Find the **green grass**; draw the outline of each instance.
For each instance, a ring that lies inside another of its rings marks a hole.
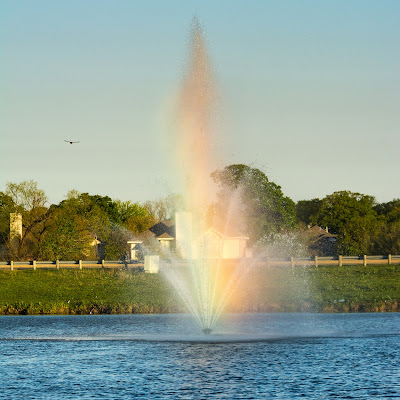
[[[121,270],[78,270],[62,269],[58,270],[40,270],[0,271],[0,314],[74,314],[101,313],[158,313],[180,311],[173,292],[162,280],[161,276]]]
[[[256,311],[303,311],[326,312],[355,312],[400,311],[400,266],[345,266],[341,267],[335,266],[296,268],[292,270],[288,268],[274,268],[264,271],[256,271],[249,277],[251,292],[248,297],[244,297],[242,303],[251,309],[256,306]]]
[[[317,271],[313,271],[310,281],[314,284],[312,290],[315,302],[321,306],[326,311],[400,311],[400,266],[380,266],[346,266],[333,268],[329,267],[320,267]]]
[[[134,271],[120,270],[74,270],[70,269],[52,270],[34,270],[0,271],[0,314],[77,314],[98,313],[163,313],[184,311],[173,290],[158,274],[146,274]],[[253,269],[243,280],[228,311],[253,312],[275,311],[289,312],[298,311],[333,312],[400,311],[400,266],[331,266],[316,268],[310,267],[292,269],[285,267],[261,268]]]

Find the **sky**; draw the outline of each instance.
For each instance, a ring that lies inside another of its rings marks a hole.
[[[219,121],[214,138],[219,168],[239,162],[260,169],[294,201],[324,197],[336,191],[347,190],[374,196],[379,203],[400,198],[400,50],[400,2],[396,0],[276,1],[189,1],[79,0],[59,1],[1,0],[0,8],[0,191],[4,191],[7,183],[34,179],[46,193],[50,203],[58,203],[73,189],[125,201],[140,202],[157,199],[179,191],[175,184],[171,132],[174,126],[174,104],[188,60],[188,42],[192,18],[196,15],[203,27],[220,99]],[[80,141],[72,146],[64,139]]]

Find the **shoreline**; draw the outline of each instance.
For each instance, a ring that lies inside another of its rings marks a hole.
[[[0,316],[13,315],[129,315],[134,314],[141,315],[164,314],[182,314],[189,313],[185,310],[177,307],[169,309],[145,305],[140,306],[125,304],[97,304],[61,305],[39,304],[19,304],[0,305]],[[268,313],[322,313],[326,314],[347,313],[373,313],[400,312],[400,301],[395,300],[390,302],[386,301],[376,304],[354,303],[327,304],[322,306],[315,305],[314,307],[307,304],[300,304],[296,306],[281,306],[277,304],[263,305],[249,305],[245,308],[239,309],[228,308],[225,313],[245,314]]]

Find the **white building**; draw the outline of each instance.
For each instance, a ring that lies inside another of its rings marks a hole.
[[[158,240],[161,250],[172,250],[173,248],[184,258],[198,258],[201,245],[205,248],[205,252],[208,258],[238,259],[248,256],[248,251],[247,244],[249,237],[238,232],[229,232],[229,234],[224,234],[213,228],[209,228],[206,232],[203,238],[193,238],[192,223],[192,217],[189,212],[176,213],[176,222],[175,226],[171,221],[162,221],[156,224],[146,231],[129,241],[131,258],[133,260],[137,260],[141,244],[149,240]]]

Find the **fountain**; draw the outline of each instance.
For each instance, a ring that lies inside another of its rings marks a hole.
[[[210,335],[219,317],[234,293],[238,283],[248,267],[248,261],[242,262],[227,263],[226,255],[221,254],[221,245],[216,245],[218,232],[225,234],[230,221],[225,221],[217,226],[210,216],[210,206],[215,199],[215,188],[209,175],[216,167],[215,158],[211,150],[213,146],[213,130],[216,119],[217,101],[218,96],[206,50],[202,30],[198,20],[194,17],[191,32],[190,60],[184,78],[178,102],[178,112],[175,142],[177,151],[178,171],[184,185],[185,210],[176,214],[176,250],[168,253],[160,263],[160,271],[174,287],[188,309],[195,318],[205,335]]]

